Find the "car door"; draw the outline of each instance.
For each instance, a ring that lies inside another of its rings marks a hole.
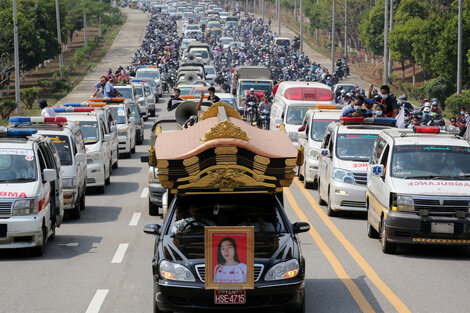
[[[382,205],[388,207],[388,201],[389,193],[386,186],[385,180],[385,176],[388,175],[388,165],[390,157],[390,147],[382,137],[378,137],[377,142],[376,140],[374,151],[369,169],[368,178],[368,188],[371,199],[369,197],[369,208],[368,217],[371,224],[377,229],[380,222],[380,218],[382,209]],[[373,166],[378,164],[384,165],[384,177],[380,177],[376,175],[370,174]]]
[[[87,167],[86,160],[87,159],[83,160],[85,161],[79,162],[76,161],[77,175],[77,179],[79,179],[81,186],[82,190],[84,190],[86,186]],[[84,143],[81,131],[79,128],[74,132],[73,137],[73,139],[75,147],[76,152],[78,153],[82,153],[86,155]]]
[[[135,120],[134,122],[130,122],[130,118],[132,117],[132,113],[130,107],[128,106],[126,106],[127,118],[129,122],[129,128],[131,131],[131,137],[129,138],[133,138],[134,142],[136,137],[136,133]]]
[[[330,158],[329,156],[326,156],[321,153],[319,155],[319,189],[320,197],[325,199],[327,198],[323,196],[327,194],[327,184],[328,186],[327,173],[328,165],[327,163]],[[330,145],[332,135],[332,131],[328,130],[326,134],[322,143],[321,149],[329,149],[327,148],[331,146]],[[331,150],[330,153],[331,155]]]

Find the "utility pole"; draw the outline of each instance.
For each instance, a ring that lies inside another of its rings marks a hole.
[[[262,0],[262,20],[264,24],[265,16],[265,0]]]
[[[345,32],[344,43],[344,56],[347,60],[348,58],[348,24],[347,26],[348,20],[348,2],[349,1],[345,0],[345,19],[344,17],[345,23],[345,27],[344,34]]]
[[[457,71],[457,92],[459,95],[462,91],[462,17],[463,5],[462,0],[459,0],[458,22],[458,40]]]
[[[303,51],[303,0],[300,0],[300,32],[299,48],[301,54]]]
[[[319,34],[319,30],[320,29],[316,28],[315,33],[316,40],[318,43]],[[317,0],[317,4],[319,1],[320,0]]]
[[[59,1],[57,0],[55,0],[56,10],[57,33],[57,36],[60,47],[59,60],[59,67],[60,79],[63,79],[63,59],[62,46],[61,31],[60,16]]]
[[[336,4],[336,0],[333,0],[332,15],[332,37],[331,52],[332,68],[331,73],[334,73],[335,67],[335,18]]]
[[[393,11],[394,0],[390,0],[390,26],[389,28],[391,32],[393,29],[393,23],[394,9]],[[393,62],[391,56],[390,48],[389,47],[388,54],[388,58],[389,56],[388,63],[388,72],[389,76],[392,72],[393,70]]]
[[[296,25],[297,21],[297,0],[294,0],[294,22]]]
[[[15,77],[15,100],[17,104],[17,107],[16,112],[19,114],[21,110],[20,101],[20,79],[19,56],[19,49],[18,32],[17,9],[17,1],[13,0],[13,14],[14,36],[14,55]]]
[[[388,84],[388,33],[388,27],[389,29],[388,23],[389,19],[388,4],[388,0],[385,0],[385,4],[384,25],[384,55],[383,62],[384,66],[383,71],[384,71],[383,76],[383,84],[386,85]]]
[[[248,0],[245,0],[245,14],[249,13],[248,12]]]
[[[102,18],[100,14],[99,19],[99,37],[102,38]],[[100,4],[102,1],[103,0],[100,0]]]
[[[84,38],[84,47],[86,48],[88,47],[87,38],[87,20],[86,9],[85,0],[83,2],[84,6],[83,15]]]
[[[277,13],[278,19],[278,36],[281,36],[281,0],[277,0],[278,4],[278,8],[276,9],[278,9]]]

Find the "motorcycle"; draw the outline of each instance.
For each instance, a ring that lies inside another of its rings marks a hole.
[[[251,124],[257,120],[257,106],[256,102],[252,101],[248,102],[247,103],[247,121],[250,125]]]
[[[270,111],[266,110],[262,110],[260,114],[260,118],[258,127],[265,130],[269,130],[270,118]]]

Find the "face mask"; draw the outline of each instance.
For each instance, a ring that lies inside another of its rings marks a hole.
[[[423,116],[428,117],[429,115],[429,113],[424,113]]]
[[[380,110],[375,112],[377,113],[376,114],[380,116],[381,114],[382,116],[382,111]]]
[[[465,113],[466,112],[462,111],[461,110],[460,115],[464,115]]]
[[[437,111],[437,107],[433,107],[432,109],[433,111]]]
[[[413,124],[414,125],[418,125],[418,122],[414,121]]]
[[[384,100],[388,98],[388,94],[381,94],[381,96]]]

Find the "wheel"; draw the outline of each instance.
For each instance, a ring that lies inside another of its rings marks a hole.
[[[80,199],[78,203],[76,203],[74,208],[73,209],[70,213],[71,213],[71,217],[74,219],[80,219],[81,213],[81,206],[80,204],[82,200]]]
[[[144,121],[148,121],[148,115],[143,118]]]
[[[105,186],[99,186],[97,187],[96,188],[97,192],[100,194],[104,194],[105,192]]]
[[[159,207],[151,202],[149,198],[148,202],[149,206],[149,215],[152,216],[158,216],[159,214]]]
[[[327,209],[327,215],[331,217],[337,216],[338,214],[338,212],[334,211],[331,206],[331,200],[330,191],[328,191]]]
[[[143,134],[142,132],[140,137],[136,139],[136,143],[139,145],[141,145],[143,142]]]
[[[382,249],[383,252],[387,254],[393,254],[395,253],[397,248],[397,245],[398,244],[389,242],[387,239],[385,228],[385,220],[386,219],[382,218],[381,225],[381,231],[380,238]]]
[[[110,182],[111,176],[110,174],[106,180],[105,179],[105,184],[108,185],[110,185],[111,181]]]
[[[319,204],[322,205],[326,205],[326,202],[322,199],[321,194],[321,182],[320,178],[318,178],[319,184],[319,189],[318,187],[319,195]]]
[[[85,210],[86,205],[85,204],[85,194],[84,191],[80,199],[80,210]]]
[[[131,153],[135,153],[136,149],[135,151],[135,146],[131,149]],[[130,158],[130,155],[129,156]]]
[[[155,117],[155,108],[154,110],[150,111],[150,115],[151,117]]]
[[[306,164],[304,164],[304,170],[303,179],[304,177],[303,182],[305,190],[306,189],[311,189],[312,187],[312,183],[307,182],[305,171],[306,167]]]
[[[369,220],[369,203],[368,198],[366,203],[367,207],[367,234],[369,238],[377,239],[380,238],[380,234],[376,231],[370,223]]]
[[[119,153],[118,148],[116,152],[117,158],[117,159],[115,163],[113,164],[112,168],[115,169],[119,167],[118,163],[119,157]]]
[[[32,252],[34,256],[43,256],[45,249],[45,248],[47,241],[47,231],[44,225],[43,224],[42,231],[42,242],[40,246],[37,246],[32,248]]]

